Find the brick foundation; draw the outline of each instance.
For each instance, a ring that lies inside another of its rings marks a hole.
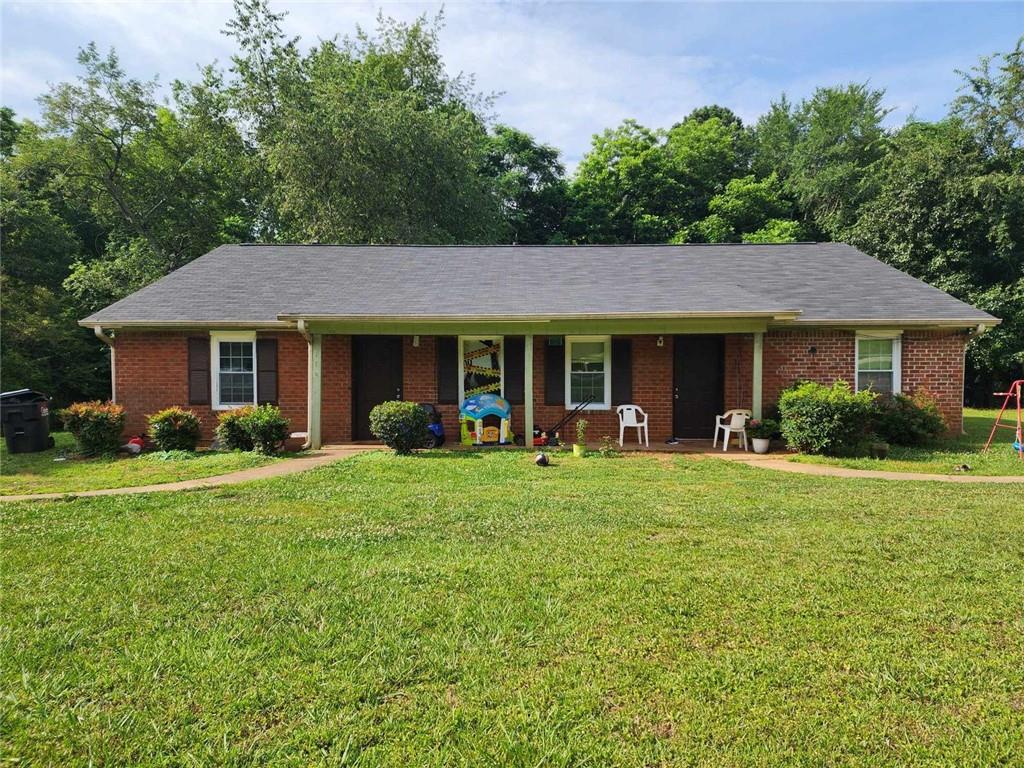
[[[211,440],[217,414],[207,406],[188,406],[187,382],[188,336],[201,334],[182,332],[121,332],[115,338],[118,401],[127,409],[127,434],[146,431],[146,416],[172,404],[187,407],[201,416],[204,440]],[[763,403],[766,408],[777,402],[780,393],[797,380],[810,379],[831,385],[836,379],[854,380],[855,333],[848,331],[801,331],[766,332],[763,353]],[[952,432],[962,429],[963,355],[966,337],[962,332],[908,331],[902,337],[902,382],[905,393],[925,388],[936,397]],[[664,345],[658,348],[656,335],[632,336],[633,400],[649,414],[651,442],[661,442],[672,433],[673,352],[672,335],[666,335]],[[323,341],[322,417],[321,432],[324,443],[349,441],[352,437],[352,345],[350,336],[326,335]],[[306,341],[296,332],[259,333],[278,338],[279,404],[293,431],[306,431],[307,354]],[[420,336],[416,347],[411,336],[403,338],[403,389],[406,400],[437,403],[436,345],[433,336]],[[725,335],[725,408],[752,406],[753,337],[750,333]],[[563,355],[563,347],[548,347],[546,336],[534,338],[534,417],[537,424],[549,429],[566,414],[564,406],[544,404],[544,357],[549,349]],[[590,438],[596,441],[605,435],[618,436],[618,419],[614,409],[587,412]],[[457,405],[439,405],[451,441],[458,438]],[[513,429],[518,435],[524,432],[522,405],[513,406]],[[563,429],[563,439],[573,439],[572,424]]]

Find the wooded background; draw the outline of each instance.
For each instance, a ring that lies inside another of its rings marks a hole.
[[[4,390],[29,386],[52,395],[58,404],[109,396],[108,352],[77,320],[227,242],[432,243],[638,243],[844,241],[1003,319],[1003,325],[970,343],[966,397],[983,405],[993,391],[1024,372],[1024,37],[1012,51],[980,59],[963,77],[946,119],[885,128],[886,92],[859,83],[821,86],[806,100],[791,104],[783,94],[753,126],[722,105],[701,106],[676,125],[651,128],[630,120],[597,134],[575,173],[567,175],[558,150],[494,118],[495,99],[478,91],[471,77],[447,73],[438,44],[439,17],[405,24],[380,16],[377,27],[301,48],[263,0],[238,0],[226,31],[238,49],[227,69],[207,65],[196,81],[174,81],[169,99],[158,100],[155,80],[137,80],[123,71],[115,54],[88,45],[79,52],[80,76],[40,94],[43,118],[38,124],[0,109],[0,276],[3,293],[0,350]]]

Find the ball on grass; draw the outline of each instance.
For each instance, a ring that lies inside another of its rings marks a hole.
[[[546,454],[540,451],[535,458],[535,464],[541,467],[545,467],[549,465],[549,460]]]

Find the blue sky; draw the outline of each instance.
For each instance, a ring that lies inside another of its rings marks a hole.
[[[495,109],[496,117],[560,148],[571,168],[588,148],[592,134],[631,116],[652,127],[668,126],[700,104],[719,103],[731,107],[747,121],[754,121],[783,90],[795,101],[807,95],[818,85],[865,81],[886,89],[891,123],[903,123],[912,113],[925,120],[942,117],[960,82],[954,70],[971,67],[981,55],[1011,49],[1024,30],[1024,3],[718,3],[446,3],[442,50],[450,70],[476,73],[479,90],[500,93]],[[232,49],[220,32],[231,11],[229,2],[94,2],[83,0],[61,2],[4,0],[0,6],[0,99],[23,116],[39,116],[35,97],[50,84],[74,76],[76,48],[92,40],[102,47],[116,46],[129,73],[143,79],[159,74],[161,83],[193,76],[199,63],[228,60]],[[288,11],[287,28],[307,43],[353,30],[356,23],[372,27],[378,9],[403,20],[439,10],[440,3],[348,3],[344,2],[276,2],[275,8]]]

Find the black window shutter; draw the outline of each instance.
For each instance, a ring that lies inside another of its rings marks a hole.
[[[566,401],[565,392],[565,348],[563,343],[552,344],[552,341],[562,341],[562,337],[549,337],[544,349],[544,376],[545,390],[544,401],[546,405],[565,405]]]
[[[437,400],[439,404],[456,404],[458,399],[458,338],[451,336],[438,336],[435,343],[436,356]]]
[[[258,404],[265,404],[278,405],[278,342],[276,338],[259,338],[256,343],[257,389]]]
[[[524,385],[525,363],[525,339],[521,336],[505,336],[504,341],[504,386],[505,398],[512,404],[522,404],[524,400],[525,389]]]
[[[188,338],[188,396],[190,405],[210,405],[210,378],[211,374],[210,355],[211,342],[209,336]]]
[[[629,404],[633,403],[632,382],[632,344],[630,338],[613,337],[611,353],[611,392],[613,405]]]

